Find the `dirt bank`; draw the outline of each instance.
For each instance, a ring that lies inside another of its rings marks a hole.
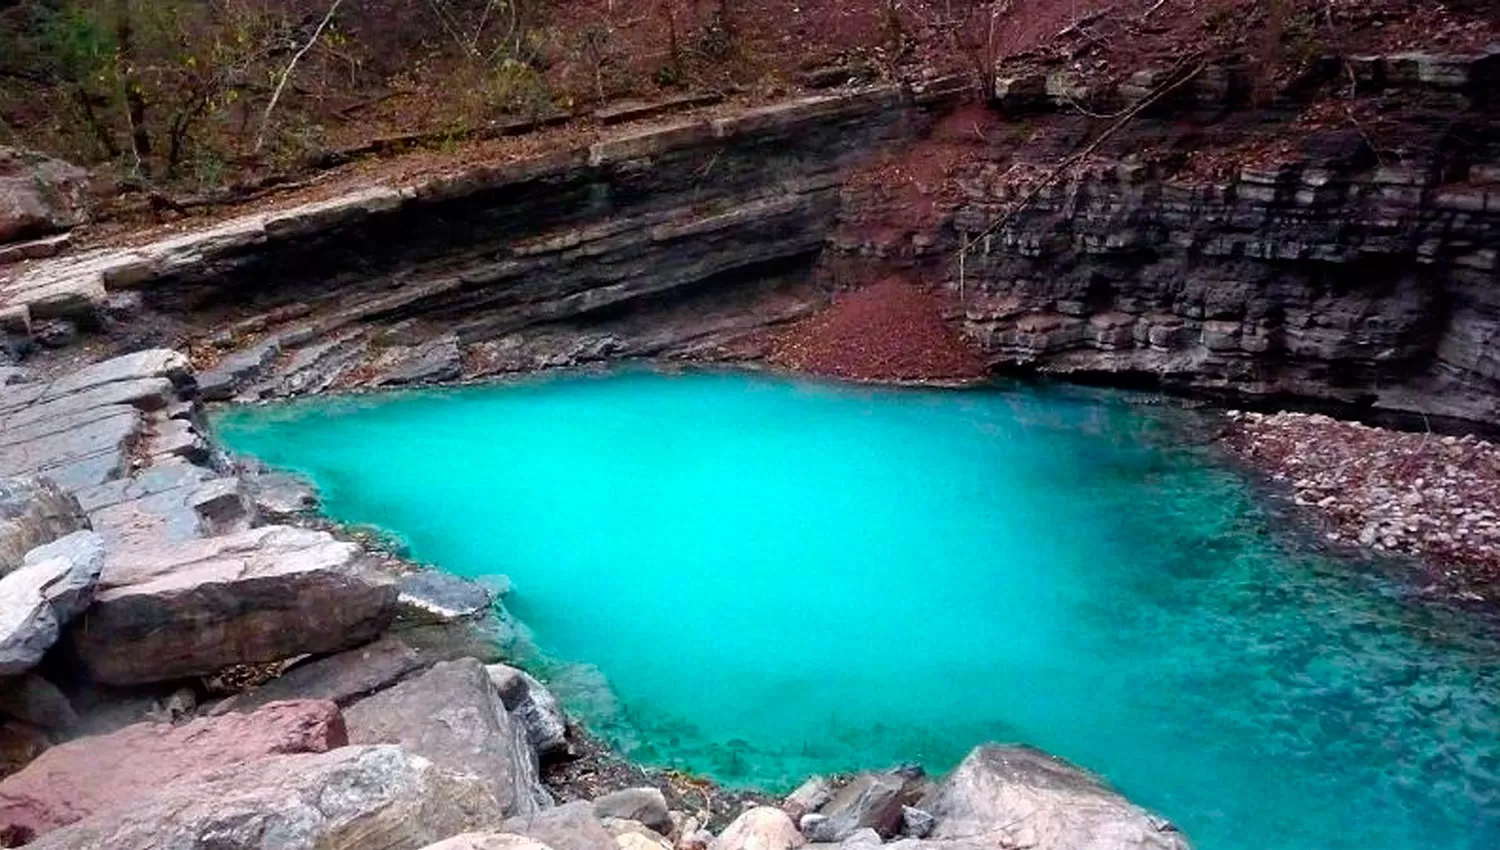
[[[838,296],[830,307],[777,335],[769,358],[775,365],[809,374],[863,381],[963,380],[985,376],[985,363],[943,319],[949,306],[942,296],[891,277],[871,286]]]

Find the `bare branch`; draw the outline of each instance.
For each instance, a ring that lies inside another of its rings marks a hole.
[[[292,58],[283,71],[271,98],[264,112],[253,150],[258,153],[263,147],[265,135],[273,112],[286,85],[297,64],[314,45],[332,20],[344,0],[334,0],[324,17],[310,38]]]

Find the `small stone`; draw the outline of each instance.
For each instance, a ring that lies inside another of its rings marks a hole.
[[[639,787],[620,790],[597,798],[594,802],[595,813],[601,818],[615,818],[637,822],[662,835],[670,833],[673,827],[664,795],[659,789],[651,787]]]

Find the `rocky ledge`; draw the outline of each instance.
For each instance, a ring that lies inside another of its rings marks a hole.
[[[13,369],[0,389],[0,499],[0,846],[47,848],[261,848],[265,850],[463,850],[792,850],[806,845],[864,847],[889,842],[906,850],[966,850],[982,846],[1175,850],[1189,845],[1167,822],[1129,803],[1094,776],[1032,749],[986,745],[939,782],[913,768],[810,781],[777,806],[611,762],[565,714],[544,683],[501,658],[492,595],[472,585],[415,567],[296,519],[316,498],[293,480],[233,465],[214,446],[205,428],[197,380],[182,353],[153,348],[45,377]]]

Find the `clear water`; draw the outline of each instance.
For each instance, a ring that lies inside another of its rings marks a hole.
[[[574,708],[636,759],[708,773],[730,783],[783,788],[807,774],[917,760],[943,770],[983,740],[1030,742],[1104,774],[1132,798],[1175,819],[1203,850],[1492,850],[1500,845],[1500,646],[1488,621],[1404,597],[1402,580],[1375,565],[1333,560],[1281,531],[1242,479],[1180,436],[1183,414],[1062,390],[955,392],[842,388],[741,374],[631,374],[228,410],[217,425],[231,447],[315,477],[334,517],[393,529],[419,557],[466,576],[510,575],[516,592],[507,601]]]

